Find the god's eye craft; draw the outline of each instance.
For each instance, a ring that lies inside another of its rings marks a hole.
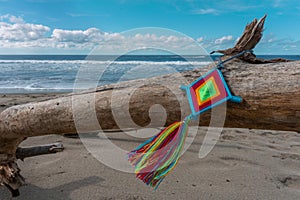
[[[134,150],[128,153],[128,160],[135,168],[136,177],[140,179],[146,184],[156,188],[161,182],[175,167],[180,157],[185,141],[190,120],[195,119],[202,113],[212,108],[229,100],[238,103],[242,102],[242,98],[237,96],[233,96],[222,74],[221,69],[224,68],[223,63],[233,59],[242,55],[248,51],[244,51],[231,57],[224,61],[220,61],[216,67],[203,76],[199,78],[187,86],[180,86],[186,92],[191,110],[191,114],[185,117],[183,121],[176,122],[168,126],[155,136],[151,138],[139,146]]]

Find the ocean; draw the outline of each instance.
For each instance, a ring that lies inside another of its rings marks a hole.
[[[70,55],[0,55],[0,94],[25,93],[42,93],[65,92],[72,92],[74,88],[74,83],[80,81],[80,88],[76,87],[76,89],[87,89],[93,85],[98,86],[123,81],[149,77],[194,69],[194,68],[204,66],[217,59],[219,56],[185,56],[183,57],[175,55],[126,55],[118,57],[102,55],[100,56]],[[267,59],[279,57],[294,60],[300,60],[300,56],[294,55],[267,55],[258,57]],[[95,76],[95,72],[98,77],[96,82],[94,77],[91,83],[90,77]]]

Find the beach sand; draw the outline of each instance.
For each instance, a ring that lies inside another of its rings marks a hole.
[[[213,150],[204,158],[200,159],[198,155],[207,128],[203,127],[196,136],[192,144],[182,157],[174,171],[163,181],[158,189],[154,190],[135,178],[134,174],[117,171],[103,164],[95,158],[85,148],[80,139],[66,138],[62,136],[52,135],[30,138],[23,142],[21,146],[30,146],[58,142],[62,142],[65,148],[64,152],[30,158],[18,162],[23,175],[26,179],[27,185],[20,188],[21,196],[15,200],[30,200],[34,199],[53,200],[64,199],[62,200],[109,199],[229,199],[252,199],[293,200],[300,199],[300,134],[295,132],[240,129],[224,129],[221,136]],[[46,95],[37,94],[33,95],[2,95],[0,101],[0,111],[10,106],[33,101],[39,101],[54,97],[59,94]],[[134,139],[122,133],[113,132],[107,133],[108,139],[121,148],[129,151],[139,145],[142,139]],[[0,199],[10,199],[10,194],[6,188],[0,187]],[[191,127],[189,138],[196,134],[196,127]]]

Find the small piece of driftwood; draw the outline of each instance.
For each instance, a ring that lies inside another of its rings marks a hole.
[[[63,144],[59,143],[54,143],[52,144],[48,144],[39,146],[29,147],[18,147],[16,153],[16,158],[22,160],[23,160],[26,158],[31,157],[48,154],[51,154],[63,151],[64,149]]]
[[[12,197],[16,197],[20,195],[18,188],[24,184],[25,183],[25,179],[19,174],[20,170],[15,161],[16,160],[9,160],[6,162],[0,163],[0,183],[6,187],[8,188],[12,195]],[[16,159],[20,159],[23,160],[26,158],[31,157],[48,154],[51,154],[63,151],[64,147],[61,143],[52,143],[54,144],[49,144],[31,147],[18,147],[16,151]]]

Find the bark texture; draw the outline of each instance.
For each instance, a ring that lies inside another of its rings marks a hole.
[[[91,114],[95,114],[102,129],[117,129],[121,122],[116,123],[114,113],[118,117],[127,117],[127,106],[133,121],[140,126],[145,126],[150,123],[149,110],[153,105],[158,104],[162,105],[165,109],[167,114],[167,125],[175,120],[180,120],[181,116],[189,113],[189,107],[184,92],[179,89],[180,83],[184,84],[184,81],[177,80],[184,79],[190,82],[201,76],[211,68],[208,67],[182,73],[168,75],[142,80],[137,80],[99,87],[96,91],[93,90],[72,94],[59,98],[42,102],[37,102],[11,107],[0,113],[0,134],[2,146],[0,152],[14,154],[15,150],[13,147],[27,137],[42,135],[53,134],[75,133],[77,131],[74,117],[79,121],[84,121],[90,118]],[[228,103],[226,122],[225,127],[254,128],[294,131],[299,131],[300,91],[298,88],[300,79],[300,61],[255,65],[236,60],[225,65],[224,76],[234,94],[241,96],[245,101],[241,104]],[[87,124],[81,130],[88,131],[98,130],[99,126]],[[209,113],[202,116],[201,125],[208,125],[210,117]],[[133,124],[127,123],[120,126],[130,128],[137,127]],[[181,114],[181,109],[187,112]]]

